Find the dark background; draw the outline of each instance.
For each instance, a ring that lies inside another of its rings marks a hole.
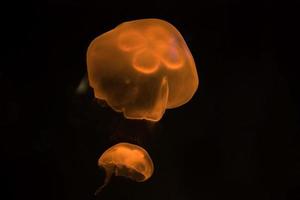
[[[278,4],[271,1],[177,1],[107,1],[51,0],[47,2],[15,1],[1,7],[1,52],[0,95],[1,131],[0,135],[1,171],[1,199],[22,199],[81,200],[96,199],[93,194],[97,187],[103,183],[104,173],[97,166],[97,160],[103,151],[118,142],[125,141],[137,144],[147,149],[155,165],[155,171],[151,179],[143,183],[137,183],[121,177],[114,177],[98,198],[103,199],[145,199],[153,200],[236,199],[240,200],[299,199],[299,127],[299,89],[297,85],[299,61],[298,5],[282,2]],[[200,82],[198,90],[192,100],[183,106],[166,112],[162,120],[156,124],[126,120],[119,114],[99,105],[93,98],[92,90],[79,96],[75,91],[86,72],[85,54],[89,43],[97,36],[125,21],[149,17],[163,19],[173,24],[183,35],[195,59]]]

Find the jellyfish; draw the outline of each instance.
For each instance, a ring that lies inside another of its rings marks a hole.
[[[128,143],[118,143],[105,151],[101,156],[98,161],[98,165],[105,170],[106,176],[103,185],[99,187],[95,193],[96,196],[108,183],[113,174],[116,176],[122,176],[138,182],[144,182],[152,176],[154,168],[153,163],[149,155],[146,150],[141,147],[140,146]]]
[[[114,110],[118,112],[122,112],[125,118],[130,119],[143,119],[151,121],[159,121],[162,117],[166,109],[176,108],[188,102],[195,93],[198,86],[198,75],[193,57],[187,45],[178,30],[172,25],[164,20],[156,19],[141,19],[122,23],[111,30],[95,38],[90,44],[87,51],[87,67],[89,83],[94,92],[95,98],[103,100]]]

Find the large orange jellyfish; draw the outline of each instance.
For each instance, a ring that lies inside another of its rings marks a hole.
[[[122,23],[112,30],[105,33],[99,36],[92,41],[87,52],[87,60],[89,84],[93,88],[95,97],[104,101],[117,112],[123,112],[124,116],[129,119],[144,119],[152,121],[159,121],[162,117],[166,108],[174,108],[183,105],[191,99],[195,92],[198,86],[198,77],[194,60],[183,38],[177,29],[169,23],[165,21],[157,19],[143,19]]]
[[[99,187],[95,194],[97,195],[108,183],[112,175],[121,176],[127,177],[135,181],[140,182],[145,181],[150,178],[153,173],[154,168],[153,163],[149,155],[146,150],[139,146],[133,144],[127,143],[118,143],[105,151],[101,156],[98,161],[98,165],[104,169],[106,173],[106,177],[103,186]]]

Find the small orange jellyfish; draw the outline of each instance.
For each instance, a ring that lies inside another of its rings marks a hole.
[[[152,121],[159,121],[162,117],[166,109],[178,107],[188,102],[194,94],[198,86],[198,76],[194,60],[188,47],[178,30],[172,25],[165,21],[157,19],[143,19],[122,23],[112,30],[105,33],[94,39],[89,46],[87,52],[87,61],[89,84],[93,88],[95,97],[104,101],[117,112],[122,112],[126,119],[144,119]]]
[[[154,168],[153,163],[149,155],[146,150],[139,146],[133,144],[127,143],[118,143],[105,151],[101,156],[98,161],[98,165],[103,168],[104,168],[106,175],[103,185],[99,187],[95,193],[96,196],[108,183],[112,175],[128,177],[128,178],[138,182],[143,182],[150,178],[153,173]]]

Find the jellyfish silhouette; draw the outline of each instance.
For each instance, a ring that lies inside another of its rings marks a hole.
[[[126,177],[137,182],[141,182],[145,181],[150,178],[153,173],[154,168],[153,163],[149,155],[146,150],[141,147],[140,146],[128,143],[118,143],[105,151],[101,156],[98,161],[98,165],[105,170],[106,175],[105,177],[104,184],[98,188],[94,195],[96,195],[108,184],[112,175]]]
[[[172,25],[165,21],[157,19],[141,19],[120,24],[115,28],[99,36],[92,41],[87,50],[87,65],[89,84],[93,88],[95,97],[105,101],[114,110],[118,112],[122,112],[126,119],[143,119],[153,121],[159,121],[162,117],[166,109],[178,107],[188,102],[194,94],[198,86],[198,75],[193,57],[187,45],[178,30]]]

